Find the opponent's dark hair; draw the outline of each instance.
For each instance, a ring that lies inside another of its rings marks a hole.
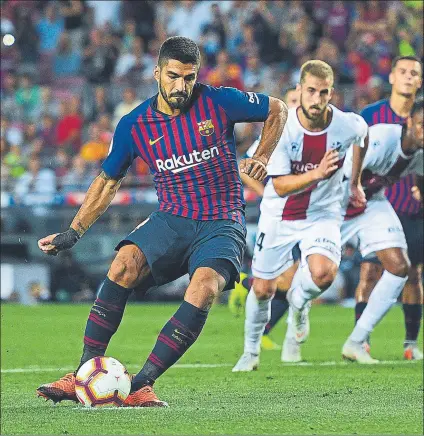
[[[158,64],[161,69],[170,59],[174,59],[184,64],[194,64],[200,67],[200,62],[201,58],[199,49],[196,43],[189,38],[178,36],[168,38],[164,41],[160,48],[158,59]]]
[[[407,56],[398,56],[393,59],[392,64],[392,70],[396,67],[397,63],[402,60],[408,60],[415,61],[421,64],[421,59],[416,56],[409,55]]]
[[[417,97],[415,101],[410,114],[411,117],[415,115],[415,113],[416,113],[424,108],[424,98],[422,97]]]

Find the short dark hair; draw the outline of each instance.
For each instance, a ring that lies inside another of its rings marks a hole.
[[[424,106],[424,98],[422,97],[418,97],[415,101],[413,107],[412,106],[410,117],[414,116],[418,111],[423,110]]]
[[[178,36],[168,38],[164,41],[160,48],[158,60],[158,64],[161,69],[170,59],[174,59],[184,64],[194,64],[200,67],[200,52],[196,43],[189,38]]]
[[[421,60],[416,56],[408,55],[406,56],[398,56],[393,59],[392,64],[392,70],[396,67],[397,63],[402,60],[408,60],[415,61],[421,64]]]

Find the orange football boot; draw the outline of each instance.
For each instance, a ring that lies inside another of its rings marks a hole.
[[[75,373],[68,373],[57,381],[50,383],[41,385],[36,391],[38,396],[46,399],[46,400],[52,400],[55,404],[64,400],[69,400],[73,401],[78,402],[75,390]]]
[[[122,405],[124,407],[169,407],[167,403],[158,399],[151,386],[147,385],[136,391],[129,394],[129,395]]]

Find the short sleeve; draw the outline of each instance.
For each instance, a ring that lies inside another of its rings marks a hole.
[[[112,178],[120,178],[124,177],[135,158],[134,147],[134,142],[131,133],[132,126],[128,117],[124,116],[118,123],[112,139],[108,155],[102,165],[102,168],[106,175]]]
[[[229,118],[233,123],[244,122],[259,122],[267,120],[269,109],[269,97],[264,94],[252,92],[244,92],[235,88],[227,87],[217,88],[218,94],[218,101],[226,113]]]
[[[368,125],[362,116],[355,114],[353,114],[353,123],[352,127],[353,127],[356,133],[355,143],[361,147],[364,147],[364,141],[368,133]]]
[[[361,111],[360,115],[364,120],[367,124],[368,126],[372,126],[373,124],[373,112],[372,107],[367,106]]]
[[[277,146],[272,154],[268,163],[267,170],[269,176],[278,176],[291,174],[291,160],[283,141],[281,139]]]

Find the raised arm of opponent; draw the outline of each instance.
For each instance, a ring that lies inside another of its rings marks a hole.
[[[53,234],[39,240],[38,243],[39,248],[46,254],[51,255],[56,255],[61,251],[72,248],[97,219],[104,213],[112,201],[121,183],[122,179],[113,179],[108,176],[102,171],[100,175],[96,177],[87,191],[84,201],[72,222],[69,229],[62,233]]]

